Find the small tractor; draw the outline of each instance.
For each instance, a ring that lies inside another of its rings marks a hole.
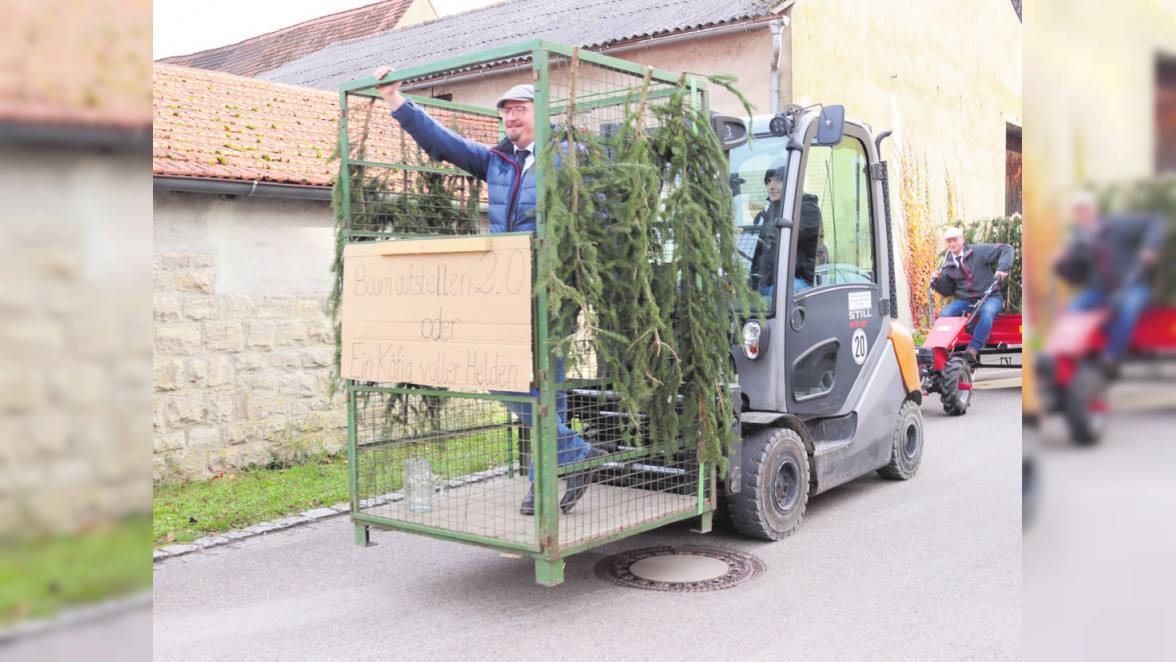
[[[1105,329],[1113,314],[1113,305],[1090,311],[1067,311],[1055,321],[1043,353],[1035,362],[1042,400],[1041,409],[1045,414],[1061,413],[1074,443],[1086,446],[1095,445],[1101,440],[1107,428],[1109,409],[1109,390],[1115,379],[1101,362],[1100,357],[1107,343]],[[1176,353],[1176,307],[1161,304],[1152,306],[1144,311],[1137,324],[1123,363],[1148,363],[1158,372]]]
[[[1010,354],[1020,354],[1022,343],[1022,314],[1001,314],[996,317],[989,337],[978,353],[980,360],[973,364],[964,352],[972,339],[971,333],[977,315],[987,298],[998,292],[1000,281],[995,281],[973,307],[971,314],[965,317],[940,317],[936,319],[922,346],[916,351],[922,387],[924,394],[939,393],[944,412],[951,416],[959,416],[966,413],[971,403],[974,371],[980,367],[1000,368],[1021,367],[1010,362]],[[933,288],[929,285],[928,292],[929,317],[935,318],[931,306]],[[998,362],[985,362],[995,358]]]

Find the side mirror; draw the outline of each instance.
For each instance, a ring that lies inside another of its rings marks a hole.
[[[712,127],[719,141],[721,148],[725,151],[729,151],[746,143],[748,136],[747,125],[739,118],[712,113],[710,119]]]
[[[842,139],[844,132],[845,109],[842,105],[824,106],[819,114],[816,143],[821,146],[833,146],[839,144]]]

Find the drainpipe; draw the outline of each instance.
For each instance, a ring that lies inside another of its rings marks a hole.
[[[773,116],[779,112],[780,78],[779,62],[782,49],[782,31],[785,24],[785,18],[776,18],[769,23],[769,28],[772,34],[773,47],[770,65],[770,111]]]

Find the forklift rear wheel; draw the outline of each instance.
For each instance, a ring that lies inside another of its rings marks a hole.
[[[1074,442],[1079,445],[1088,446],[1095,445],[1101,440],[1107,421],[1106,403],[1108,384],[1105,374],[1097,364],[1088,361],[1081,365],[1063,396],[1064,416]]]
[[[944,368],[941,377],[941,403],[946,414],[956,416],[965,414],[970,404],[971,395],[972,375],[971,367],[966,357],[960,356],[951,359]],[[960,384],[966,384],[966,388],[960,388]]]
[[[923,448],[923,422],[920,408],[913,400],[906,400],[901,406],[893,436],[891,458],[888,465],[878,470],[879,474],[884,477],[897,480],[907,480],[914,476],[920,464]]]
[[[800,437],[793,429],[769,428],[760,431],[744,440],[742,454],[742,486],[740,491],[728,497],[728,513],[735,528],[746,535],[767,540],[779,540],[791,534],[799,525],[807,504],[809,493],[810,468],[808,455]]]

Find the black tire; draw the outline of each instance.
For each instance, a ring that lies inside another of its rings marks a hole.
[[[906,400],[901,406],[892,438],[892,450],[889,464],[877,471],[882,477],[898,480],[908,480],[915,475],[920,465],[924,445],[923,422],[920,408],[914,401]]]
[[[1100,442],[1106,427],[1107,417],[1105,406],[1109,383],[1105,374],[1095,363],[1085,362],[1079,366],[1073,380],[1065,390],[1062,403],[1063,413],[1073,441],[1080,446],[1093,446]]]
[[[800,437],[795,431],[768,427],[743,440],[742,457],[742,484],[740,492],[730,495],[727,502],[727,510],[734,527],[742,534],[766,540],[779,540],[789,536],[799,525],[808,502],[810,481],[810,466],[808,454]]]
[[[940,379],[941,402],[945,413],[951,416],[957,416],[965,414],[970,404],[972,392],[970,388],[964,389],[958,388],[962,384],[966,384],[970,387],[972,383],[972,372],[970,364],[966,357],[957,356],[951,359],[943,369]]]
[[[1021,527],[1027,527],[1037,513],[1037,503],[1041,501],[1041,482],[1040,471],[1037,467],[1037,427],[1022,426],[1021,483]]]

